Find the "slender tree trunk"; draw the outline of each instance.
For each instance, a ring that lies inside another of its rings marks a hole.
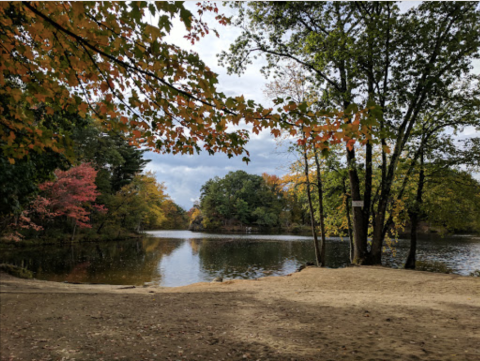
[[[323,202],[323,186],[321,176],[320,167],[320,163],[318,157],[317,151],[315,149],[314,153],[316,166],[317,182],[317,187],[319,202],[320,224],[321,235],[320,254],[321,267],[325,267],[326,242],[325,235],[324,207]]]
[[[354,247],[353,264],[367,264],[368,262],[367,255],[368,257],[367,248],[367,230],[365,229],[364,214],[361,207],[352,207],[354,236]],[[360,182],[356,168],[355,161],[355,154],[353,149],[351,150],[347,149],[347,153],[348,171],[351,189],[352,201],[361,201]]]
[[[391,201],[390,197],[394,174],[399,157],[400,151],[398,141],[394,152],[391,158],[389,167],[382,182],[376,215],[374,221],[374,229],[369,264],[381,264],[381,257],[384,239],[385,235],[388,230],[386,228],[386,214],[389,201]]]
[[[365,237],[368,243],[368,231],[370,219],[370,210],[372,199],[372,188],[373,166],[372,162],[373,152],[371,141],[367,141],[365,147],[365,178],[364,193],[363,200],[364,198],[363,217],[363,227],[366,234]],[[369,50],[368,55],[368,63],[370,70],[368,73],[368,84],[369,102],[374,102],[375,96],[374,97],[375,92],[373,74],[373,54]],[[381,264],[381,252],[380,254],[380,258],[373,257],[373,243],[371,249],[367,256],[366,264]],[[369,49],[373,49],[373,41],[372,37],[369,37]]]
[[[307,190],[307,195],[309,207],[311,223],[311,227],[312,233],[314,239],[314,243],[316,263],[319,268],[322,264],[320,254],[320,250],[317,236],[315,228],[315,222],[313,206],[311,196],[310,184],[309,175],[309,171],[307,153],[307,147],[305,144],[304,149],[304,153],[305,171]],[[305,135],[304,138],[305,140]]]
[[[104,226],[106,221],[103,221],[99,227],[98,228],[96,233],[99,234],[101,230],[102,230]]]
[[[385,219],[386,209],[387,203],[380,199],[378,207],[376,216],[374,222],[374,229],[373,234],[372,245],[369,257],[369,264],[381,264],[381,257],[385,233],[383,232],[385,224]]]
[[[72,239],[70,240],[74,241],[75,234],[77,222],[75,219],[74,224],[72,236]]]
[[[355,264],[368,264],[369,259],[368,258],[367,242],[368,231],[365,227],[366,222],[364,221],[365,216],[362,207],[352,207],[354,237],[354,253],[352,263]],[[360,188],[360,181],[356,166],[355,148],[349,149],[347,145],[346,149],[348,172],[349,177],[352,201],[360,201],[362,200]],[[342,89],[347,89],[346,84],[345,70],[341,68],[339,69],[342,76]],[[345,100],[343,106],[345,111],[351,103]]]
[[[416,263],[416,257],[417,235],[418,215],[416,211],[415,211],[410,214],[411,228],[410,237],[411,235],[409,253],[406,261],[405,268],[408,269],[415,269]]]
[[[416,265],[416,258],[417,236],[417,230],[419,218],[421,210],[422,199],[424,183],[425,179],[424,166],[424,160],[423,143],[420,158],[420,169],[418,185],[416,198],[415,203],[413,209],[410,213],[411,225],[411,237],[410,248],[406,263],[404,268],[411,269],[415,269]]]
[[[351,263],[353,263],[354,255],[354,243],[352,231],[351,217],[350,212],[350,207],[351,205],[349,201],[350,197],[350,196],[347,195],[347,191],[345,182],[345,178],[342,181],[343,186],[343,190],[345,197],[345,206],[347,221],[348,233],[350,249],[349,259]]]
[[[365,160],[365,178],[364,193],[363,197],[364,201],[363,212],[363,227],[365,234],[366,241],[368,241],[368,233],[370,217],[370,210],[372,198],[372,182],[373,172],[372,155],[373,151],[370,141],[367,141],[365,148],[366,155]],[[377,264],[371,258],[371,252],[369,252],[367,257],[370,259],[365,263],[372,264]]]
[[[353,207],[353,212],[354,247],[353,264],[367,264],[368,260],[367,239],[368,232],[365,228],[364,213],[360,207]],[[354,148],[350,149],[346,145],[346,150],[348,171],[352,201],[361,201],[360,182],[356,166],[355,150]],[[341,60],[338,64],[338,69],[340,76],[340,88],[344,94],[343,105],[343,110],[346,111],[351,102],[349,85],[348,87],[347,74],[345,60]]]

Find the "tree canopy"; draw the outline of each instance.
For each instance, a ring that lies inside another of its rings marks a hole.
[[[255,104],[241,97],[229,98],[216,90],[217,76],[201,61],[196,53],[186,51],[164,40],[172,28],[172,19],[178,16],[188,32],[187,38],[194,42],[210,32],[208,25],[200,19],[204,11],[218,12],[217,8],[208,2],[198,4],[198,18],[185,8],[181,2],[3,2],[0,6],[0,95],[3,101],[0,107],[1,147],[11,163],[29,154],[32,150],[40,151],[46,148],[63,153],[68,147],[68,137],[60,131],[47,131],[43,119],[35,121],[35,111],[41,103],[45,114],[50,115],[61,112],[77,113],[83,118],[87,113],[98,119],[105,129],[116,128],[130,133],[130,140],[135,144],[143,144],[158,151],[190,154],[203,148],[210,153],[223,152],[230,156],[246,153],[244,147],[248,134],[245,130],[227,131],[227,124],[238,124],[242,119],[248,122],[262,117],[262,107],[254,111]],[[150,14],[156,19],[156,25],[146,22],[146,14]],[[228,20],[219,14],[216,19],[223,25]]]
[[[265,177],[249,174],[243,171],[237,171],[235,172],[230,172],[223,178],[216,177],[206,182],[201,188],[200,205],[203,215],[203,223],[206,228],[212,228],[230,225],[237,222],[245,226],[257,226],[271,227],[280,225],[280,216],[284,207],[283,193],[281,187],[273,181],[273,177],[266,175]]]

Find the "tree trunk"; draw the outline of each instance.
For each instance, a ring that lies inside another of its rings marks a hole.
[[[374,226],[372,244],[371,250],[369,256],[369,264],[376,265],[381,264],[381,259],[383,244],[385,233],[383,232],[385,223],[385,219],[386,209],[387,203],[382,201],[382,199],[380,199],[376,216],[374,220]]]
[[[416,265],[416,258],[417,236],[417,230],[419,218],[421,211],[422,198],[425,179],[424,166],[424,159],[423,142],[426,140],[423,137],[421,146],[420,163],[420,169],[417,193],[413,209],[410,213],[411,225],[411,237],[410,248],[409,252],[405,266],[406,269],[415,269]]]
[[[104,226],[106,221],[103,221],[99,227],[98,228],[96,233],[99,234],[101,230],[102,230]]]
[[[374,220],[374,227],[371,251],[369,257],[370,257],[369,264],[381,264],[381,257],[384,239],[385,235],[388,230],[386,228],[386,214],[388,205],[390,201],[391,190],[393,182],[395,170],[400,156],[400,148],[398,140],[391,158],[389,166],[382,182],[380,194],[377,209],[376,216]]]
[[[367,254],[367,230],[365,229],[364,214],[361,207],[353,207],[353,218],[354,240],[354,247],[353,264],[368,264]],[[347,153],[348,171],[351,189],[352,201],[361,201],[360,186],[360,182],[356,168],[354,150],[349,150],[347,147]]]
[[[75,219],[74,224],[72,236],[72,239],[70,240],[74,241],[75,234],[77,222]]]
[[[324,214],[323,197],[323,186],[321,178],[320,165],[317,153],[315,149],[314,153],[316,166],[317,180],[317,186],[319,201],[320,225],[321,234],[320,255],[320,259],[321,267],[325,267],[325,258],[326,248],[325,229]]]
[[[312,233],[314,239],[314,243],[316,263],[319,268],[322,264],[320,254],[320,250],[317,236],[315,228],[315,223],[313,207],[311,197],[310,185],[309,176],[309,171],[307,153],[307,148],[305,144],[304,148],[304,152],[305,172],[307,188],[307,195],[309,207],[311,223],[311,227]],[[305,135],[304,138],[305,140]]]
[[[416,257],[417,235],[418,213],[415,211],[410,215],[411,225],[411,236],[409,253],[406,261],[405,268],[408,269],[415,269],[416,263]]]
[[[345,205],[347,221],[348,233],[350,247],[349,258],[350,262],[353,263],[354,255],[354,243],[352,231],[351,219],[350,210],[350,206],[351,206],[349,201],[350,197],[347,194],[346,186],[345,183],[345,179],[342,180],[343,187],[343,191],[346,198],[345,199]]]

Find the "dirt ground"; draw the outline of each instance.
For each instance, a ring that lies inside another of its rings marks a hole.
[[[34,280],[20,280],[4,274],[0,276],[1,316],[0,320],[1,360],[437,360],[480,360],[480,278],[373,267],[353,267],[342,269],[325,269],[309,268],[287,277],[272,277],[247,281],[229,281],[214,284],[202,283],[176,288],[126,288],[119,286],[76,285]]]

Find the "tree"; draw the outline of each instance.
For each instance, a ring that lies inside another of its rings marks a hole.
[[[119,131],[111,130],[107,132],[103,131],[102,126],[90,118],[85,127],[77,127],[74,131],[71,137],[74,142],[74,149],[76,161],[91,163],[98,172],[96,180],[97,185],[104,196],[116,193],[124,186],[132,182],[135,175],[141,173],[146,165],[150,160],[144,158],[145,149],[140,149],[130,144],[125,133]]]
[[[323,187],[321,178],[319,162],[317,150],[314,146],[315,140],[311,141],[306,135],[304,123],[297,124],[298,134],[302,134],[299,140],[304,143],[302,147],[294,147],[293,149],[301,152],[303,159],[303,163],[306,185],[306,190],[310,215],[312,235],[314,239],[314,243],[316,262],[318,266],[325,266],[325,250],[326,244],[323,199]],[[291,62],[290,64],[281,69],[282,76],[267,85],[266,95],[272,98],[287,97],[292,99],[296,103],[312,102],[315,98],[315,94],[312,90],[307,78],[299,65]],[[318,209],[320,228],[321,241],[319,245],[317,235],[315,221],[315,212],[312,201],[311,186],[316,185],[318,196]],[[316,184],[310,181],[309,166],[307,153],[313,144],[316,169]]]
[[[438,98],[432,97],[437,106],[433,109],[427,109],[420,114],[420,119],[412,130],[411,137],[405,148],[408,152],[406,156],[399,159],[399,174],[404,167],[404,174],[402,184],[397,186],[397,192],[393,191],[396,204],[404,198],[410,221],[411,233],[411,245],[405,268],[415,268],[415,260],[418,222],[426,216],[422,205],[424,194],[429,191],[428,183],[432,182],[440,174],[447,173],[458,170],[460,166],[467,166],[471,171],[479,168],[476,145],[479,138],[471,138],[464,142],[456,141],[453,136],[468,126],[479,127],[480,105],[478,98],[480,91],[479,77],[473,76],[450,84],[448,96],[442,94]],[[393,221],[391,213],[386,222],[385,228],[389,228]]]
[[[259,53],[266,56],[267,64],[262,71],[267,74],[285,60],[294,61],[304,68],[321,97],[321,102],[346,112],[354,103],[370,109],[369,113],[375,121],[361,123],[371,135],[355,147],[346,141],[346,157],[352,201],[363,201],[364,207],[353,207],[354,251],[354,264],[380,264],[383,245],[388,228],[389,214],[393,214],[392,190],[401,157],[412,137],[412,131],[425,111],[433,111],[442,100],[452,99],[452,84],[459,78],[470,73],[472,60],[479,57],[480,39],[480,15],[478,2],[425,2],[401,15],[395,3],[361,2],[299,2],[273,3],[251,2],[247,4],[237,3],[231,5],[238,9],[237,25],[243,24],[243,32],[227,53],[222,53],[220,59],[230,72],[242,72],[248,64],[251,55]],[[371,159],[376,148],[380,153],[381,164],[375,165],[380,171],[381,183],[373,190],[374,165]],[[363,179],[360,179],[357,151],[361,148],[365,150]],[[369,225],[373,225],[372,242],[370,250],[367,243]],[[347,122],[353,126],[354,121],[347,116]]]
[[[188,217],[185,210],[180,206],[171,200],[166,198],[162,205],[162,210],[165,215],[165,221],[161,223],[161,229],[186,229],[188,226]]]
[[[209,3],[199,3],[198,12],[200,17],[196,17],[179,2],[104,2],[68,2],[5,2],[0,4],[0,34],[2,41],[0,49],[0,95],[4,101],[0,109],[0,113],[9,113],[11,118],[0,117],[0,138],[2,151],[11,163],[28,155],[33,150],[51,149],[56,152],[66,152],[69,146],[67,137],[61,132],[46,133],[41,126],[33,121],[35,108],[43,103],[47,114],[63,111],[73,113],[78,111],[82,118],[88,114],[97,119],[107,130],[113,128],[128,132],[133,145],[143,144],[158,151],[190,154],[203,148],[210,153],[223,152],[231,156],[247,153],[244,147],[249,134],[243,130],[227,132],[227,124],[239,124],[241,118],[247,122],[262,118],[264,109],[241,97],[229,98],[216,90],[217,76],[201,61],[196,53],[186,51],[164,41],[172,26],[171,20],[177,16],[188,31],[187,37],[193,42],[210,32],[209,26],[200,19],[204,11],[218,12],[217,8]],[[148,13],[159,20],[156,25],[145,22]],[[218,14],[217,19],[220,24],[226,24],[227,18]]]
[[[138,174],[133,178],[132,182],[123,187],[109,199],[107,204],[108,212],[103,216],[97,229],[98,234],[105,228],[109,228],[110,231],[120,233],[122,229],[135,232],[138,232],[144,229],[159,229],[166,219],[164,204],[169,198],[165,191],[165,187],[162,183],[158,183],[152,172],[147,172],[143,174]]]
[[[60,154],[48,147],[42,150],[40,146],[33,145],[29,150],[28,155],[14,163],[4,148],[10,146],[16,139],[14,134],[2,127],[2,122],[10,123],[17,121],[14,114],[8,111],[8,102],[6,97],[0,97],[0,133],[5,130],[9,137],[7,141],[0,139],[0,177],[0,222],[3,228],[14,217],[19,215],[38,193],[38,184],[54,178],[54,172],[57,168],[65,170],[69,167],[73,156],[71,142],[65,139],[63,140],[65,145],[70,147],[70,151],[64,154]],[[35,125],[37,131],[49,138],[53,137],[55,133],[59,132],[65,135],[71,134],[76,127],[82,127],[87,123],[75,113],[71,114],[63,110],[49,114],[44,104],[37,104],[34,108],[28,109],[26,102],[18,101],[15,106],[23,112],[29,112],[32,118],[31,123]],[[12,82],[7,81],[1,89],[5,90],[6,86],[14,86]],[[24,135],[29,132],[21,131]]]
[[[65,168],[67,163],[64,157],[54,152],[49,151],[41,154],[34,153],[29,157],[18,161],[12,165],[5,156],[0,155],[0,216],[2,228],[8,223],[11,216],[18,215],[30,202],[34,200],[39,191],[38,184],[51,179],[53,175],[54,170],[60,167]]]
[[[476,233],[480,231],[480,182],[467,172],[449,168],[439,171],[439,168],[430,170],[427,166],[425,181],[425,189],[423,197],[422,211],[423,219],[427,220],[431,226],[441,228],[444,233],[460,231]]]
[[[230,172],[223,178],[216,177],[206,182],[201,188],[200,205],[203,216],[203,223],[206,228],[215,228],[232,225],[236,223],[246,226],[274,227],[279,225],[280,217],[284,207],[282,192],[278,189],[278,185],[270,182],[275,180],[273,177],[267,175],[261,176],[248,174],[243,171],[238,171],[234,172]],[[195,213],[195,218],[199,215]]]
[[[468,173],[459,169],[462,165],[477,168],[480,164],[475,156],[477,149],[473,146],[468,146],[462,150],[455,147],[451,136],[441,134],[441,130],[445,125],[445,120],[455,122],[454,129],[473,123],[477,120],[480,108],[470,105],[466,114],[459,109],[456,110],[453,116],[445,115],[438,121],[433,129],[429,125],[431,118],[425,117],[421,124],[422,129],[419,148],[418,152],[411,161],[409,172],[415,172],[417,176],[411,180],[417,184],[414,196],[407,190],[407,197],[410,193],[410,199],[406,198],[411,231],[411,240],[409,253],[404,268],[415,269],[416,263],[417,229],[419,223],[422,219],[426,219],[432,224],[441,224],[442,227],[450,230],[475,229],[478,225],[480,218],[479,210],[475,206],[479,191],[478,184]],[[429,203],[424,205],[426,195]]]
[[[96,199],[99,194],[96,190],[95,179],[97,173],[89,164],[85,163],[65,171],[57,170],[55,172],[56,180],[44,182],[38,186],[43,193],[34,204],[39,206],[48,208],[52,217],[60,217],[64,216],[68,219],[73,221],[73,236],[77,227],[84,228],[91,228],[90,221],[90,217],[91,210],[95,210],[99,212],[105,212],[106,210],[103,206],[95,204]]]
[[[203,229],[203,216],[198,204],[194,204],[194,206],[188,211],[189,223],[189,230],[193,230],[194,231]]]

